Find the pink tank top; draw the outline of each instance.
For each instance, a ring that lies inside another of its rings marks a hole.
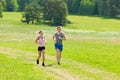
[[[39,37],[38,41],[39,47],[41,47],[45,46],[45,38],[43,37]]]

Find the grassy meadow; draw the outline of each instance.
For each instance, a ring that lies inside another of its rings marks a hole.
[[[69,15],[68,18],[72,23],[73,24],[68,24],[67,26],[63,27],[63,33],[64,31],[67,37],[67,41],[64,41],[64,49],[62,55],[62,61],[60,67],[56,62],[56,56],[54,47],[54,43],[52,40],[52,36],[56,30],[56,28],[52,26],[44,25],[39,25],[25,24],[20,21],[22,13],[16,12],[4,12],[3,15],[4,16],[0,21],[0,74],[0,80],[120,80],[120,27],[120,20],[116,19],[109,19],[101,17],[87,16]],[[47,39],[46,50],[46,67],[42,67],[40,63],[40,65],[36,65],[35,60],[36,62],[37,52],[37,44],[33,41],[36,37],[36,31],[38,31],[39,30],[43,30]]]

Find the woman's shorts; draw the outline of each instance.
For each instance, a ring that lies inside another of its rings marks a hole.
[[[59,49],[61,52],[63,49],[63,45],[55,44],[55,49]]]
[[[41,47],[38,47],[38,51],[40,51],[45,50],[45,46]]]

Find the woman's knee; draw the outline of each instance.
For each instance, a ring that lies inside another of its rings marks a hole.
[[[45,57],[45,52],[43,50],[42,55],[42,57]]]

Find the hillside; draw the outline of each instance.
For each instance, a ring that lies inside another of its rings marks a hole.
[[[4,12],[4,18],[0,20],[0,71],[1,69],[0,76],[0,80],[53,80],[120,80],[120,48],[120,21],[116,19],[106,19],[101,17],[83,16],[70,15],[69,14],[68,19],[73,23],[63,27],[63,31],[66,35],[68,39],[64,43],[64,50],[62,54],[62,61],[60,67],[56,62],[56,56],[54,47],[54,43],[51,38],[54,33],[56,30],[56,28],[52,26],[44,25],[39,25],[25,24],[20,22],[21,17],[21,13],[18,13]],[[43,30],[47,39],[46,50],[46,67],[42,67],[40,63],[40,65],[36,65],[35,60],[36,62],[37,52],[37,44],[33,43],[36,36],[36,31],[38,31],[39,30]]]

